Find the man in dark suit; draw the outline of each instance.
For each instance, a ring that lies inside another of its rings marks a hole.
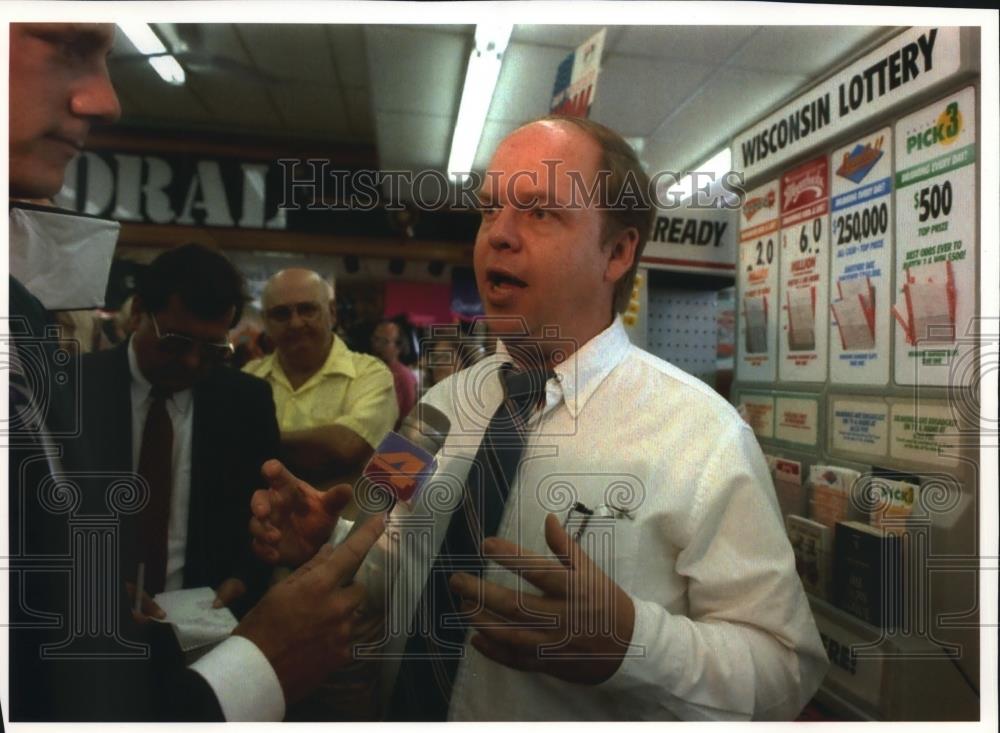
[[[210,586],[218,591],[217,603],[242,612],[262,596],[270,570],[250,553],[247,532],[250,494],[261,484],[260,467],[279,453],[279,433],[269,384],[225,365],[232,352],[226,333],[238,321],[245,301],[241,276],[222,254],[193,243],[162,253],[140,274],[131,313],[132,338],[112,350],[87,354],[82,358],[82,440],[81,463],[89,469],[112,473],[138,472],[147,482],[152,494],[144,515],[127,524],[137,545],[123,556],[123,576],[134,581],[139,563],[144,564],[144,589],[151,595],[163,590]],[[152,442],[158,393],[168,420],[168,437],[155,446]],[[163,469],[144,476],[144,463],[151,464],[147,449],[166,453]]]
[[[6,671],[11,700],[3,715],[20,721],[129,720],[278,720],[286,707],[351,659],[349,643],[355,610],[365,594],[350,578],[381,531],[381,523],[372,521],[336,550],[327,549],[282,583],[276,584],[239,624],[229,639],[187,668],[167,626],[134,623],[119,566],[119,517],[128,517],[143,504],[133,473],[67,472],[57,437],[79,434],[80,403],[72,365],[50,331],[52,312],[17,278],[11,276],[9,334],[3,338],[10,386],[9,418],[0,431],[8,449],[9,555],[3,581],[9,584],[8,632],[10,655]],[[83,145],[92,122],[116,120],[121,111],[105,63],[115,35],[113,25],[75,23],[11,23],[10,32],[9,192],[12,199],[46,199],[59,192],[67,164]],[[27,227],[44,235],[29,244],[61,252],[54,238],[59,231],[77,241],[89,234],[83,218],[77,226]],[[294,493],[295,479],[273,460],[262,467],[264,480]],[[324,505],[335,515],[346,499],[332,492]],[[229,470],[220,456],[220,471]]]

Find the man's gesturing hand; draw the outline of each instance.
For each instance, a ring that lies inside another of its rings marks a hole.
[[[345,585],[354,575],[366,555],[385,529],[384,515],[377,515],[369,520],[334,550],[327,543],[308,561],[283,581],[272,587],[264,597],[245,617],[233,633],[245,637],[254,643],[268,659],[280,681],[287,705],[293,703],[315,688],[332,672],[350,663],[353,657],[351,645],[355,625],[361,617],[356,612],[365,597],[364,587],[355,582]]]
[[[472,638],[472,645],[486,656],[501,664],[518,670],[542,672],[567,681],[584,684],[597,684],[610,678],[621,664],[632,637],[635,609],[630,597],[604,573],[565,532],[554,515],[548,514],[545,523],[546,542],[557,559],[535,555],[505,540],[490,538],[483,542],[483,553],[543,591],[543,595],[520,593],[465,573],[457,573],[451,577],[450,588],[462,597],[462,610],[470,613],[470,624],[477,632]]]
[[[254,551],[265,562],[296,567],[312,557],[329,538],[340,513],[350,500],[353,491],[349,485],[338,485],[326,491],[320,491],[296,477],[279,460],[269,460],[263,464],[261,471],[270,488],[255,491],[251,499],[252,516],[249,527]]]

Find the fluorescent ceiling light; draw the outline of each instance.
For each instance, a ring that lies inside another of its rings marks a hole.
[[[173,56],[167,54],[165,55],[151,57],[148,59],[150,64],[164,80],[173,85],[183,85],[186,79],[185,72],[178,62]]]
[[[731,148],[725,147],[716,154],[701,164],[695,169],[698,171],[712,173],[717,180],[720,177],[730,170],[731,166]]]
[[[452,142],[448,165],[448,174],[462,181],[471,170],[482,134],[483,129],[501,68],[503,54],[508,44],[513,28],[512,24],[497,25],[477,25],[475,33],[475,47],[470,56]]]
[[[699,187],[704,188],[706,184],[711,184],[717,181],[731,169],[731,149],[727,147],[722,149],[705,161],[690,170],[699,173],[698,180]],[[693,195],[693,179],[690,172],[679,181],[667,189],[667,194],[682,202]]]
[[[139,53],[148,57],[148,62],[164,81],[174,85],[182,85],[185,81],[185,72],[175,58],[169,54],[166,48],[148,24],[128,22],[130,23],[118,23],[119,27]]]

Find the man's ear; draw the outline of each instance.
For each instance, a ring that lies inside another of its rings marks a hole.
[[[634,227],[628,227],[618,232],[608,243],[608,254],[609,258],[604,277],[606,282],[615,283],[628,272],[634,262],[639,238],[638,230]]]

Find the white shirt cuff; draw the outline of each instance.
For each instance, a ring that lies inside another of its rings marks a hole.
[[[227,722],[244,721],[274,722],[282,720],[285,712],[285,703],[282,689],[275,672],[265,656],[253,642],[241,636],[230,636],[210,652],[189,666],[206,680],[214,692]]]

